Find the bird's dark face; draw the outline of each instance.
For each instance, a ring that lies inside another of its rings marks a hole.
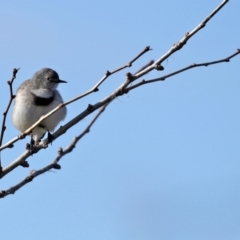
[[[56,89],[59,83],[66,83],[66,81],[62,80],[59,79],[59,76],[57,72],[49,68],[43,68],[35,73],[32,79],[34,83],[35,84],[36,84],[38,88],[44,88],[53,90]]]

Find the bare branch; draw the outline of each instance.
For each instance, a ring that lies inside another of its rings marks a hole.
[[[58,163],[62,157],[69,153],[73,151],[73,150],[76,146],[79,140],[88,133],[89,133],[91,128],[96,121],[106,108],[108,104],[105,104],[99,111],[96,115],[84,130],[82,133],[75,137],[71,144],[64,150],[61,149],[63,148],[59,148],[58,153],[54,161],[45,167],[41,169],[35,171],[35,170],[30,171],[29,175],[17,184],[12,187],[8,188],[10,189],[0,191],[0,198],[4,198],[8,195],[13,194],[18,190],[38,176],[52,169],[61,169],[61,167]]]
[[[119,68],[112,72],[110,73],[112,74],[124,69],[128,67],[131,67],[134,62],[144,54],[150,50],[153,50],[149,47],[151,46],[149,46],[145,47],[142,51],[143,52],[141,52],[127,64],[122,67]]]
[[[197,64],[195,63],[192,64],[187,67],[181,69],[173,72],[169,74],[165,75],[161,77],[149,80],[143,80],[136,84],[129,87],[125,89],[126,93],[136,88],[145,84],[153,83],[154,82],[163,81],[168,78],[180,73],[188,70],[193,68],[200,67],[204,67],[202,66],[208,67],[206,66],[217,64],[226,62],[230,62],[230,59],[233,58],[239,54],[240,54],[240,49],[237,49],[237,52],[236,52],[228,57],[224,58],[220,60],[208,62],[202,63]]]
[[[10,98],[7,106],[6,109],[3,114],[3,118],[1,130],[0,143],[0,147],[2,144],[3,138],[6,128],[6,118],[11,105],[13,100],[15,97],[15,95],[13,95],[12,85],[14,80],[15,80],[17,73],[20,68],[16,69],[15,67],[13,70],[13,74],[11,80],[7,82],[9,86],[10,94]],[[0,171],[2,170],[1,163],[1,158],[0,161]]]
[[[208,21],[212,19],[212,18],[224,5],[228,3],[229,0],[223,0],[223,2],[210,14],[196,27],[190,32],[186,33],[184,37],[176,44],[175,44],[170,48],[168,52],[167,52],[156,61],[152,65],[147,68],[146,68],[140,72],[137,73],[136,76],[138,78],[144,75],[150,71],[156,68],[165,60],[175,52],[179,50],[186,44],[189,39],[193,36],[200,30],[204,27],[205,27]]]
[[[87,133],[89,133],[92,126],[103,112],[104,112],[109,103],[107,103],[101,107],[99,111],[89,124],[84,130],[82,133],[75,137],[71,144],[63,151],[60,152],[54,161],[55,163],[59,162],[60,159],[65,155],[71,152],[76,146],[80,139],[84,137]]]

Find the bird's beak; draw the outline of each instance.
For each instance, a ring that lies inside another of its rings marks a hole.
[[[67,83],[67,81],[61,80],[59,78],[58,83]]]

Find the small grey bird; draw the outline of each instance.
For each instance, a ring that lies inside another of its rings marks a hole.
[[[43,68],[35,73],[31,79],[27,80],[21,84],[17,91],[15,99],[15,103],[13,109],[12,116],[12,120],[15,127],[22,132],[26,130],[39,120],[40,117],[46,114],[55,108],[61,103],[63,103],[63,100],[60,94],[56,89],[59,83],[66,83],[66,81],[60,80],[57,72],[49,68]],[[66,107],[63,107],[42,122],[36,127],[33,130],[31,134],[31,145],[37,144],[45,134],[47,132],[49,133],[49,137],[52,137],[49,131],[53,131],[60,121],[64,119],[67,113]]]

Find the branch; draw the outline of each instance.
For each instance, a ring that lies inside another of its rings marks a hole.
[[[157,71],[160,65],[161,67],[161,63],[168,58],[175,52],[179,50],[186,44],[189,39],[193,36],[200,30],[205,27],[208,21],[212,19],[212,18],[224,5],[228,3],[229,0],[223,0],[223,2],[208,16],[196,27],[190,32],[187,32],[183,38],[176,44],[175,44],[162,56],[150,66],[147,68],[137,73],[136,76],[138,78],[153,70],[153,69],[157,69]]]
[[[204,67],[202,66],[208,67],[206,66],[217,64],[226,62],[230,62],[230,59],[233,58],[239,54],[240,54],[240,49],[237,49],[237,52],[236,52],[228,57],[224,58],[220,60],[208,62],[202,63],[197,64],[195,63],[192,64],[187,67],[181,69],[173,72],[169,74],[165,75],[161,77],[149,80],[144,80],[144,79],[140,82],[125,89],[125,93],[127,93],[132,90],[140,86],[151,83],[160,81],[164,81],[166,79],[175,75],[193,68],[200,67]]]
[[[62,157],[69,153],[73,151],[80,139],[88,133],[89,133],[92,126],[103,112],[106,108],[108,104],[105,104],[99,111],[82,133],[75,137],[71,144],[63,151],[61,147],[60,149],[59,147],[58,154],[52,163],[41,169],[35,171],[35,170],[30,171],[29,175],[17,184],[12,187],[8,188],[10,189],[0,191],[0,198],[4,198],[8,195],[13,194],[25,185],[30,182],[35,178],[40,175],[52,169],[57,169],[57,170],[61,169],[61,167],[58,163]]]

